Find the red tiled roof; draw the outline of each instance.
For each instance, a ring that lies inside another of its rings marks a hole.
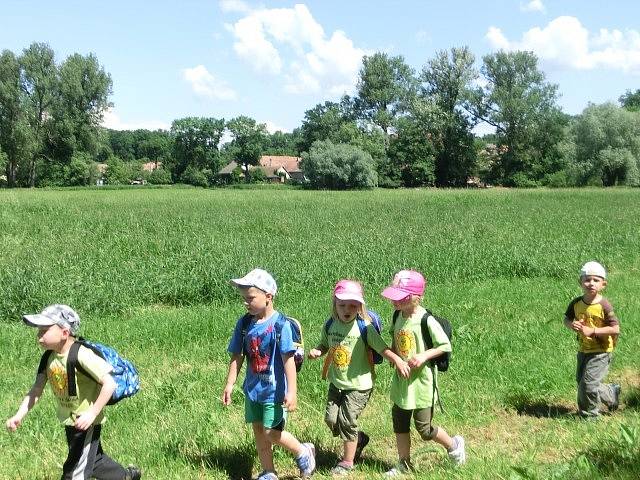
[[[260,159],[259,164],[264,167],[273,167],[275,170],[282,166],[289,173],[293,172],[300,171],[299,163],[300,161],[300,157],[291,156],[263,155]]]

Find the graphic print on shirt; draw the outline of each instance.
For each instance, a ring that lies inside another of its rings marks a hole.
[[[401,329],[396,335],[396,348],[398,349],[398,353],[403,359],[407,359],[414,349],[414,338],[412,332],[407,330]]]
[[[273,331],[273,323],[265,331],[263,336],[250,337],[249,342],[248,354],[249,354],[252,371],[255,373],[264,373],[268,371],[270,359],[270,352],[264,348],[261,348],[263,342]],[[270,342],[266,341],[266,347],[270,346]]]
[[[350,360],[350,355],[349,350],[345,348],[342,344],[337,344],[332,350],[332,356],[334,365],[338,368],[341,369],[348,367]]]
[[[68,379],[66,371],[63,367],[57,366],[53,366],[47,370],[48,381],[49,381],[55,395],[59,397],[68,395]]]

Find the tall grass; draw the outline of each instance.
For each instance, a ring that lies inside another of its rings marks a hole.
[[[329,308],[331,287],[339,277],[362,279],[370,306],[389,320],[392,309],[378,295],[398,268],[417,268],[429,277],[425,304],[453,322],[454,350],[450,372],[440,376],[445,413],[436,412],[436,423],[452,434],[461,433],[467,439],[469,464],[458,470],[449,465],[443,452],[413,436],[418,478],[450,479],[505,478],[638,478],[638,404],[639,298],[638,255],[640,191],[627,189],[547,191],[430,191],[310,192],[291,190],[156,190],[0,191],[0,315],[4,332],[1,338],[0,415],[10,417],[31,382],[38,356],[33,331],[20,324],[20,313],[37,311],[50,302],[68,302],[82,314],[84,334],[115,346],[140,367],[144,391],[110,410],[104,437],[105,449],[120,461],[141,463],[148,479],[246,478],[257,469],[251,432],[243,423],[242,393],[237,389],[232,407],[223,408],[219,399],[227,368],[226,344],[242,307],[228,280],[258,265],[273,272],[280,286],[276,307],[302,320],[308,348],[317,342]],[[604,263],[611,274],[606,292],[622,321],[622,333],[610,376],[623,384],[623,410],[594,424],[575,419],[575,338],[560,324],[567,302],[578,293],[577,272],[581,264],[593,258]],[[16,435],[0,434],[0,478],[57,479],[65,448],[62,430],[55,422],[48,393]],[[307,361],[299,377],[299,412],[293,413],[287,428],[302,439],[317,442],[320,454],[319,477],[327,476],[341,447],[322,424],[326,385],[320,378],[320,363]],[[375,477],[396,460],[387,394],[392,370],[380,365],[376,389],[360,423],[373,439],[354,478]],[[281,474],[295,474],[292,459],[279,450],[275,459]]]

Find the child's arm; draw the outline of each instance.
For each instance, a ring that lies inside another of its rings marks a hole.
[[[234,385],[236,381],[241,368],[243,363],[244,355],[242,354],[232,354],[231,359],[229,366],[227,378],[226,382],[225,387],[222,394],[222,401],[223,405],[227,405],[231,404],[232,399],[231,397]]]
[[[316,347],[311,349],[308,354],[308,358],[313,360],[318,358],[322,356],[327,353],[328,349],[329,348],[319,345]]]
[[[295,411],[297,407],[297,375],[295,363],[292,352],[288,354],[283,354],[282,357],[287,385],[287,392],[284,398],[284,407],[291,412]]]
[[[410,366],[399,356],[389,348],[386,348],[380,353],[384,358],[393,363],[398,372],[399,375],[404,378],[408,378],[410,374]]]
[[[9,432],[15,432],[24,418],[37,402],[41,396],[47,381],[47,376],[44,372],[38,374],[34,383],[30,390],[23,399],[15,415],[10,418],[6,421],[6,427]]]
[[[587,326],[582,323],[578,323],[576,330],[586,337],[592,337],[614,335],[619,335],[620,331],[619,325],[608,326],[598,327],[593,327]]]
[[[115,381],[109,373],[107,373],[97,382],[102,385],[100,392],[90,409],[78,416],[74,424],[74,427],[80,430],[87,430],[93,423],[96,418],[110,399],[116,387]]]
[[[423,352],[417,353],[408,360],[408,365],[412,368],[417,368],[421,367],[424,363],[429,361],[445,353],[444,351],[436,347]]]

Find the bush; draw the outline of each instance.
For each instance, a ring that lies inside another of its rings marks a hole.
[[[344,144],[335,145],[329,140],[314,142],[309,151],[302,154],[301,169],[309,180],[311,186],[315,188],[332,188],[339,189],[362,188],[374,188],[377,184],[377,175],[375,168],[374,161],[370,155],[358,147]]]
[[[171,175],[170,171],[166,170],[163,168],[157,168],[149,173],[147,176],[147,180],[150,184],[157,185],[164,185],[172,183]]]
[[[203,171],[199,170],[192,166],[188,166],[181,176],[181,182],[191,185],[201,187],[208,187],[208,180],[206,175]]]

